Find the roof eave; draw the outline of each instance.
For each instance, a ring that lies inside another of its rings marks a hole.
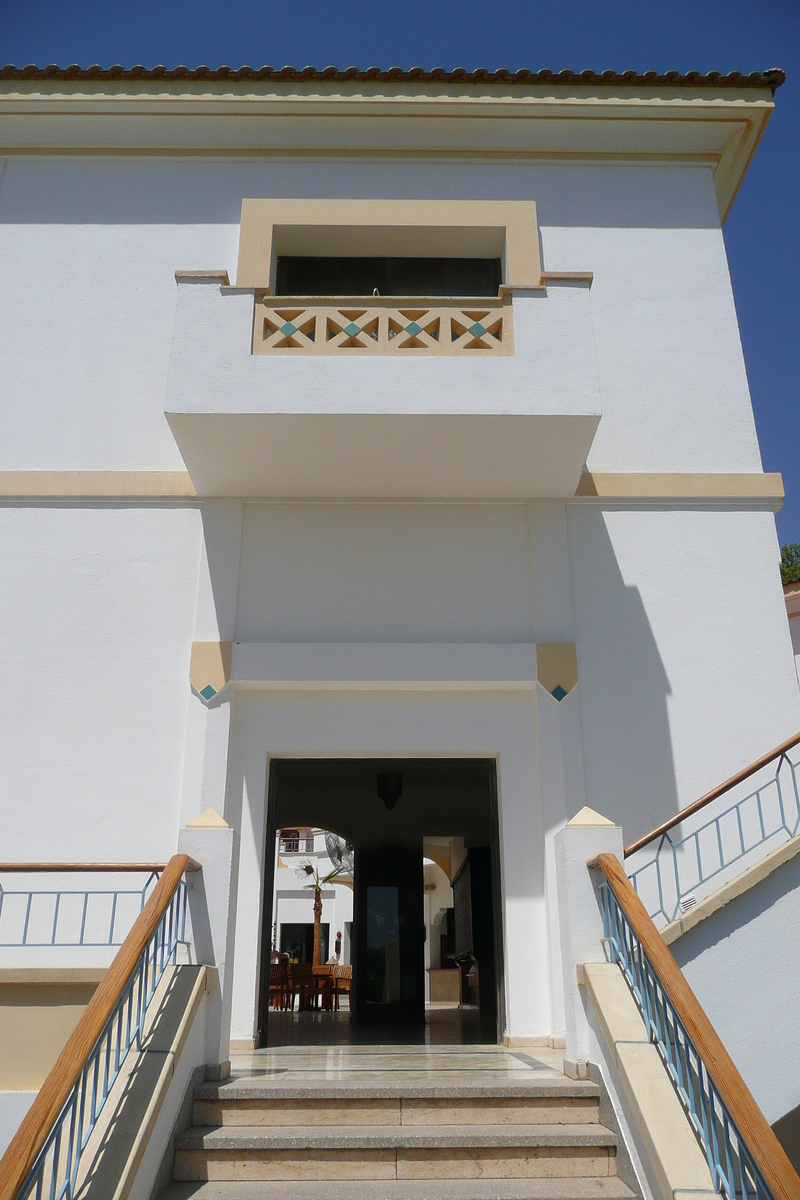
[[[722,76],[591,73],[386,72],[238,71],[112,69],[0,68],[0,154],[38,154],[368,157],[617,162],[652,162],[703,166],[712,169],[721,220],[726,218],[774,106],[774,91],[784,77],[781,71]]]

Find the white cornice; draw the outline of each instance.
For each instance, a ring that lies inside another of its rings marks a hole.
[[[413,84],[251,85],[143,82],[50,84],[32,81],[0,83],[0,154],[56,154],[233,156],[444,157],[495,160],[654,162],[705,165],[713,169],[720,214],[725,219],[775,103],[769,88],[602,88],[535,85],[522,92],[511,87],[450,86],[433,89]]]

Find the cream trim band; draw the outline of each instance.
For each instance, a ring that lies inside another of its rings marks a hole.
[[[78,498],[82,497],[101,498],[195,498],[197,494],[187,471],[0,471],[0,497],[29,498]]]
[[[256,690],[505,691],[531,691],[540,685],[557,703],[563,700],[578,682],[576,648],[573,643],[528,643],[296,642],[241,642],[231,643],[193,643],[190,673],[192,686],[203,700],[211,701],[223,685]],[[210,675],[209,664],[216,664],[218,685],[199,686]],[[221,656],[227,655],[226,666],[220,669]]]
[[[538,289],[542,277],[535,201],[325,199],[242,199],[238,266],[236,286],[275,292],[277,260],[280,255],[312,255],[500,257],[504,261],[503,282],[522,289]]]
[[[574,498],[585,500],[632,501],[638,500],[727,501],[766,503],[777,509],[783,503],[784,493],[781,473],[627,473],[583,472]],[[187,471],[48,471],[0,470],[0,499],[41,498],[57,499],[102,498],[200,499]],[[248,496],[247,500],[268,499]]]
[[[724,473],[720,472],[684,473],[627,473],[583,472],[575,497],[608,500],[683,500],[750,501],[770,503],[776,510],[781,507],[785,496],[781,473]]]

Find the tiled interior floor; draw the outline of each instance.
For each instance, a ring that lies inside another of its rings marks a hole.
[[[495,1045],[497,1040],[496,1021],[481,1020],[476,1008],[443,1007],[427,1009],[424,1028],[382,1028],[350,1024],[350,1011],[328,1012],[288,1012],[274,1011],[269,1013],[267,1041],[269,1047],[292,1046],[403,1045]]]

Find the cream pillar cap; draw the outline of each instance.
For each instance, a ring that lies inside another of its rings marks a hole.
[[[201,828],[230,828],[229,824],[222,817],[213,807],[209,807],[206,811],[186,824],[186,828],[192,829]]]
[[[587,806],[585,806],[567,823],[567,827],[614,827],[614,822],[602,816]]]

